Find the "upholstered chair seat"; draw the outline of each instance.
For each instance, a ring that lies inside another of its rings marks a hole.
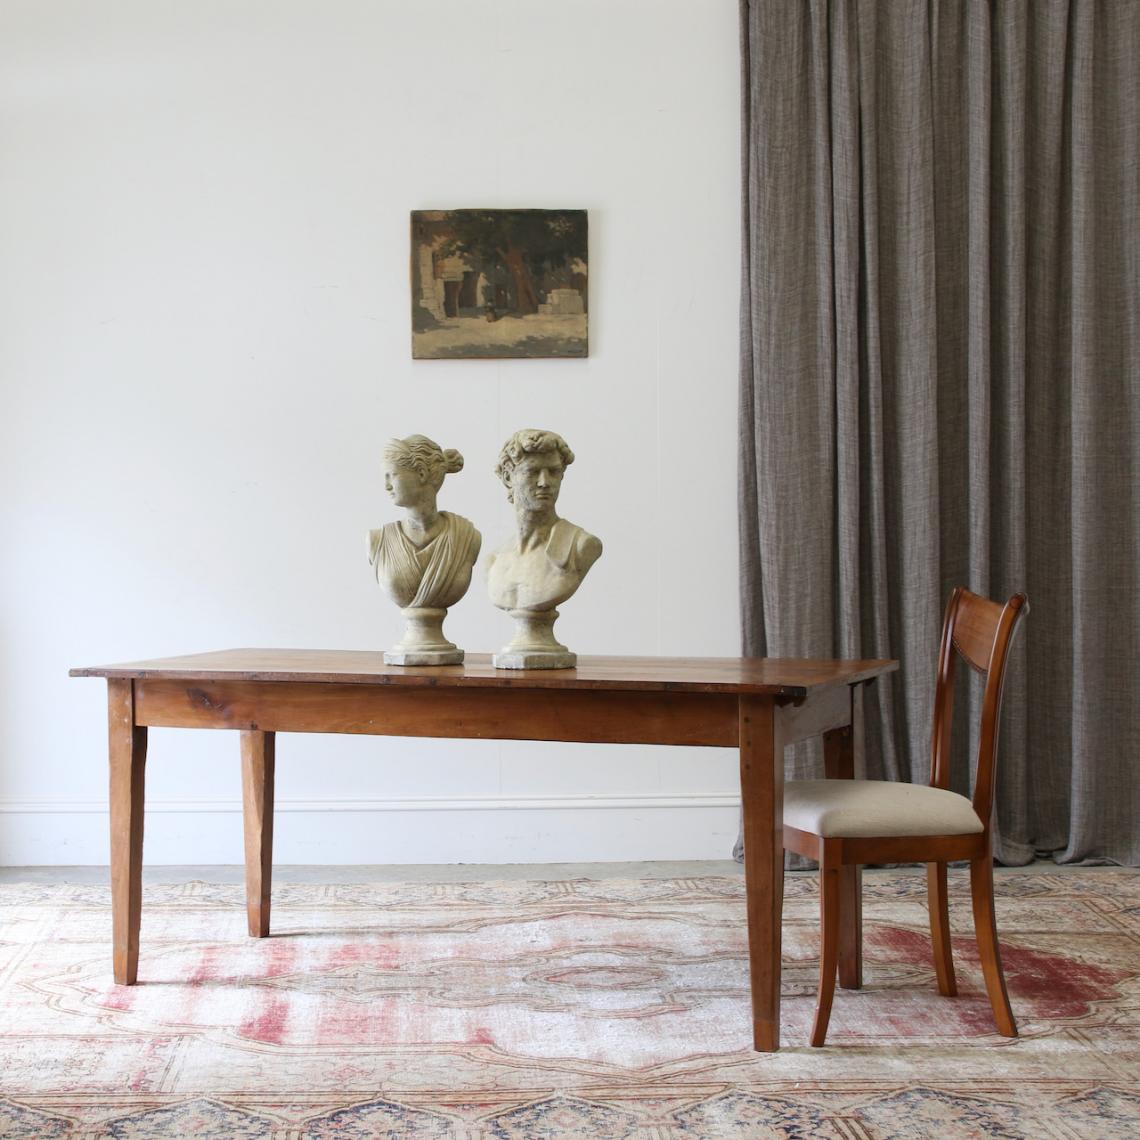
[[[984,828],[969,799],[954,792],[931,786],[881,781],[846,781],[819,779],[790,782],[785,786],[784,807],[784,825],[825,838],[845,838],[960,835],[983,832]]]

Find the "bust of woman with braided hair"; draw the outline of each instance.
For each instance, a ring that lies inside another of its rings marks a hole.
[[[407,622],[402,640],[384,655],[385,663],[403,665],[438,665],[462,663],[464,653],[442,635],[442,624],[448,608],[460,600],[468,588],[481,543],[481,536],[469,519],[437,509],[437,496],[446,475],[462,470],[463,458],[455,449],[444,450],[424,435],[413,435],[401,440],[392,439],[384,449],[384,484],[395,505],[405,510],[405,518],[368,532],[368,557],[379,585],[400,608]]]

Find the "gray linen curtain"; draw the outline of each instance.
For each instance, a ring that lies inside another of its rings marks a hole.
[[[1140,861],[1140,700],[1135,670],[1140,639],[1140,485],[1140,3],[1133,0],[831,0],[742,0],[743,118],[743,248],[740,437],[741,586],[745,654],[897,657],[900,674],[874,687],[868,706],[869,776],[926,781],[937,640],[945,600],[956,583],[999,599],[1024,589],[1031,603],[1007,684],[998,791],[998,858],[1017,865],[1045,852],[1058,860]],[[960,732],[953,786],[968,791],[970,751]],[[789,775],[812,770],[817,758],[800,751]]]

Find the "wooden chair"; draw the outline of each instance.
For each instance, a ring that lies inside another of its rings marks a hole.
[[[950,997],[957,993],[952,957],[947,898],[947,862],[969,860],[975,930],[985,982],[999,1034],[1017,1037],[1001,964],[993,900],[992,837],[995,767],[1004,676],[1013,634],[1030,607],[1024,594],[1014,595],[1004,606],[958,587],[953,591],[945,614],[937,672],[930,786],[896,782],[843,779],[791,781],[785,786],[783,846],[819,862],[821,881],[821,956],[819,990],[810,1045],[823,1046],[830,1015],[838,967],[843,988],[861,987],[861,928],[859,866],[866,863],[926,862],[931,935],[939,993]],[[948,790],[955,662],[958,654],[985,679],[973,801]]]

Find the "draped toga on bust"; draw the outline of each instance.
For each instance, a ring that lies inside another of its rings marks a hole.
[[[472,567],[480,548],[481,536],[469,519],[447,512],[439,512],[445,524],[441,532],[422,547],[417,548],[406,536],[399,522],[390,523],[369,533],[369,561],[375,570],[377,582],[400,608],[447,608],[462,598],[470,582]]]

